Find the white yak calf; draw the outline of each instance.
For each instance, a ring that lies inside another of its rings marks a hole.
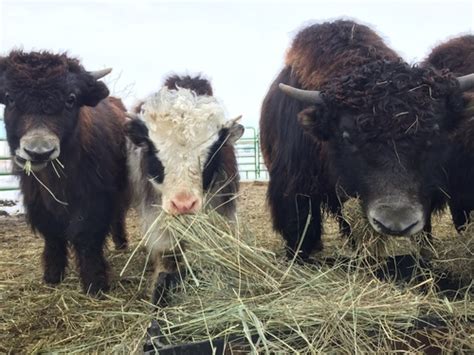
[[[148,232],[146,246],[154,264],[153,287],[153,304],[166,305],[165,291],[180,279],[172,237],[155,221],[161,212],[174,215],[195,213],[204,209],[213,209],[231,220],[235,219],[236,206],[235,197],[239,188],[239,178],[234,147],[236,141],[242,136],[244,129],[237,119],[226,120],[223,107],[213,95],[210,82],[199,77],[179,76],[170,76],[160,90],[143,101],[136,109],[136,117],[127,123],[128,143],[128,164],[136,208],[141,218],[143,234]]]

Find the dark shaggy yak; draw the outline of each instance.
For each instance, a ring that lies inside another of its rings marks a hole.
[[[127,133],[130,140],[129,149],[129,169],[135,204],[142,221],[142,232],[149,233],[146,246],[155,265],[153,303],[164,304],[163,292],[179,278],[172,236],[155,221],[162,209],[165,213],[174,215],[195,213],[204,210],[214,210],[231,220],[235,219],[236,205],[235,200],[239,187],[239,178],[234,144],[242,136],[244,129],[237,119],[227,121],[222,105],[213,97],[211,84],[205,79],[199,77],[179,76],[172,76],[166,79],[164,86],[141,103],[136,111],[138,116],[127,124]]]
[[[459,118],[460,122],[458,127],[450,137],[451,145],[450,159],[447,165],[448,177],[448,202],[456,229],[460,231],[466,223],[470,222],[469,214],[474,208],[474,165],[474,90],[464,92],[465,99],[470,102],[468,109]],[[466,75],[474,72],[474,35],[466,35],[460,37],[454,38],[435,47],[424,62],[424,66],[432,66],[439,70],[447,70],[456,75]]]
[[[431,68],[412,67],[405,62],[369,28],[351,21],[339,21],[309,26],[298,33],[286,57],[285,66],[272,84],[263,102],[260,124],[262,152],[270,174],[270,180],[267,197],[271,208],[274,228],[286,238],[289,256],[294,256],[296,249],[304,259],[315,249],[321,249],[321,206],[338,215],[343,232],[348,233],[348,228],[340,216],[341,205],[350,196],[360,196],[365,214],[373,228],[384,233],[394,235],[411,235],[423,229],[430,231],[430,216],[432,211],[442,207],[444,202],[445,173],[443,167],[448,156],[445,148],[451,131],[464,107],[461,91],[473,85],[469,77],[460,79],[448,73],[441,73]]]
[[[67,262],[67,251],[68,243],[72,245],[76,253],[83,289],[91,294],[108,289],[107,264],[103,254],[103,248],[106,235],[111,231],[117,247],[126,247],[126,235],[124,221],[127,204],[127,192],[126,148],[124,130],[125,108],[119,99],[107,98],[109,91],[104,83],[97,80],[111,71],[87,72],[78,61],[63,54],[53,54],[46,52],[32,52],[12,51],[8,56],[0,59],[0,102],[5,104],[4,116],[8,142],[16,172],[19,176],[28,221],[34,231],[38,231],[44,237],[45,245],[43,254],[44,268],[44,281],[49,284],[57,284],[62,280]]]

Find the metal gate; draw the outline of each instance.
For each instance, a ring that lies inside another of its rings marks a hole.
[[[246,127],[244,135],[236,144],[236,148],[239,172],[242,180],[264,180],[268,179],[268,173],[264,164],[260,148],[259,134],[254,127]]]
[[[0,192],[15,191],[19,189],[17,180],[11,173],[11,158],[10,160],[8,145],[6,141],[6,136],[3,119],[0,116]],[[0,194],[0,200],[2,197]]]

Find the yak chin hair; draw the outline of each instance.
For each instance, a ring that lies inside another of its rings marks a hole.
[[[146,99],[141,109],[141,115],[151,131],[166,130],[172,129],[175,132],[182,132],[185,136],[192,137],[195,130],[201,130],[205,129],[209,132],[213,132],[222,127],[225,121],[225,110],[215,97],[209,96],[199,96],[189,89],[181,88],[171,90],[163,86],[157,93],[153,94]]]

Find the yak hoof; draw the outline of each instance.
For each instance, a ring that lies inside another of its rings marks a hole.
[[[166,307],[169,303],[169,291],[178,286],[182,280],[183,275],[178,272],[160,272],[153,291],[152,303],[157,306],[162,307]]]
[[[286,255],[287,259],[291,261],[291,260],[295,259],[295,262],[298,264],[304,264],[309,258],[309,254],[301,250],[299,250],[297,255],[294,254],[296,254],[294,250],[290,248],[287,248],[286,251]]]
[[[107,282],[104,280],[100,280],[102,281],[97,281],[89,284],[87,285],[83,284],[84,292],[87,294],[93,297],[98,298],[102,298],[102,294],[103,292],[107,292],[109,290],[109,286]]]
[[[122,242],[114,242],[115,246],[115,249],[118,250],[122,250],[122,251],[127,249],[128,247],[128,242],[126,241]]]
[[[58,284],[61,283],[64,278],[64,274],[62,272],[54,271],[45,271],[44,275],[43,276],[43,281],[47,284],[53,286]]]

